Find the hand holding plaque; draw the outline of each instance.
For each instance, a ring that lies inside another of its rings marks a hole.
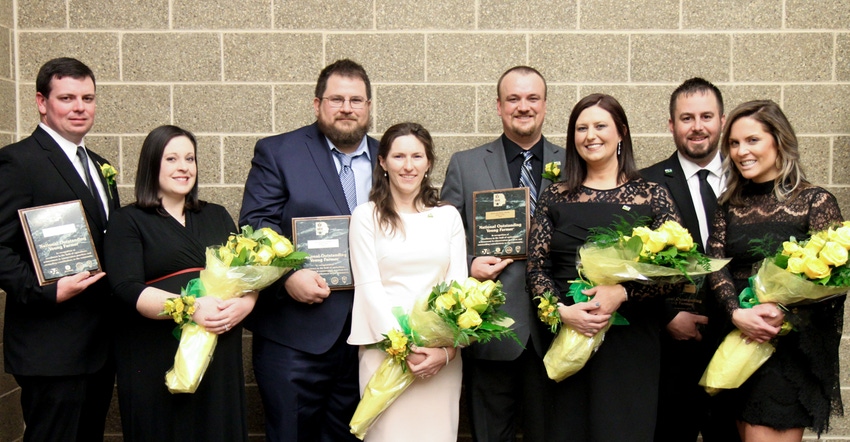
[[[330,216],[320,217],[292,218],[293,243],[297,250],[307,252],[310,256],[301,268],[312,269],[324,278],[331,290],[348,289],[353,288],[353,280],[350,263],[349,240],[348,241],[350,216]]]
[[[475,256],[497,256],[505,258],[525,259],[527,254],[527,235],[530,218],[528,208],[529,193],[527,188],[505,189],[473,192],[473,252]]]

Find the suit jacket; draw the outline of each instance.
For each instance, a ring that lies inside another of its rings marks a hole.
[[[245,187],[239,225],[250,225],[255,228],[269,227],[288,237],[292,238],[292,218],[299,217],[350,215],[344,192],[330,151],[323,135],[315,123],[290,132],[262,139],[257,142],[251,168]],[[284,286],[285,277],[261,293],[255,307],[246,324],[248,329],[261,336],[297,350],[315,354],[325,353],[343,334],[347,337],[350,330],[350,319],[354,290],[335,290],[322,303],[309,305],[291,299]],[[377,164],[377,140],[368,137],[369,153],[373,166]]]
[[[473,246],[473,192],[477,191],[513,188],[512,180],[509,174],[504,147],[500,137],[494,141],[470,150],[454,153],[450,159],[441,193],[441,199],[453,205],[459,210],[466,230],[468,259],[471,265]],[[508,297],[504,309],[515,322],[513,328],[521,342],[526,343],[531,339],[537,352],[541,357],[546,350],[550,339],[542,340],[539,331],[543,324],[537,319],[536,308],[532,304],[531,298],[526,291],[526,260],[520,260],[512,263],[503,270],[499,278]],[[511,339],[494,340],[486,344],[476,344],[463,351],[479,359],[494,360],[515,360],[524,350]],[[565,164],[565,150],[544,139],[544,164],[555,161]],[[540,177],[538,195],[552,182]]]
[[[106,225],[100,214],[97,203],[71,161],[47,132],[38,126],[30,137],[0,149],[0,230],[0,286],[7,294],[4,331],[5,371],[15,374],[29,376],[59,376],[92,373],[103,367],[108,355],[109,333],[107,322],[111,301],[108,282],[103,278],[73,298],[62,303],[56,303],[56,284],[39,286],[18,214],[19,209],[81,199],[98,256],[103,257],[103,241]],[[107,191],[109,211],[119,209],[117,187],[108,185],[102,174],[97,174]],[[105,164],[106,160],[89,150],[90,156],[97,166]]]
[[[700,251],[704,253],[703,244],[696,212],[684,172],[679,161],[677,152],[670,157],[642,170],[641,174],[646,180],[658,183],[665,186],[669,191],[683,221],[683,226],[689,230]],[[678,311],[671,307],[669,303],[665,303],[664,317],[662,317],[663,323],[667,323],[675,317]],[[713,314],[716,304],[709,294],[705,300],[706,313],[713,317],[718,316]],[[703,293],[709,293],[704,286]]]

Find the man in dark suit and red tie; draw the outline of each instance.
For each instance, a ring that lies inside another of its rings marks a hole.
[[[350,329],[353,290],[338,290],[331,292],[326,282],[314,270],[302,269],[285,275],[279,283],[261,293],[246,326],[253,332],[253,366],[265,410],[266,436],[269,441],[307,441],[311,442],[357,440],[349,432],[348,425],[359,400],[357,347],[346,344]],[[305,127],[258,141],[245,187],[239,225],[249,224],[255,228],[269,227],[291,238],[293,217],[349,215],[356,205],[367,202],[377,157],[377,140],[366,135],[371,123],[371,85],[365,70],[355,62],[346,59],[337,61],[323,69],[318,78],[313,105],[317,121]]]
[[[666,326],[666,333],[662,334],[661,347],[662,351],[658,417],[656,427],[655,442],[695,441],[701,432],[704,442],[739,441],[733,418],[724,412],[726,408],[710,397],[697,383],[726,330],[727,320],[708,287],[688,284],[683,293],[666,298],[662,321]],[[668,125],[677,149],[671,157],[643,170],[644,178],[664,185],[668,188],[686,227],[691,233],[700,250],[704,250],[711,232],[711,225],[717,205],[717,198],[726,187],[718,145],[725,118],[721,92],[714,84],[696,76],[684,82],[671,94]]]
[[[31,136],[0,149],[0,281],[0,288],[6,292],[4,339],[5,370],[12,374],[21,387],[21,403],[26,427],[24,441],[72,441],[85,442],[103,439],[105,421],[114,385],[114,368],[109,356],[109,331],[107,325],[109,298],[109,287],[102,272],[93,274],[88,271],[60,278],[56,283],[40,286],[18,215],[19,209],[77,200],[81,200],[96,251],[103,257],[103,239],[109,214],[119,207],[117,189],[111,175],[107,178],[102,171],[107,161],[86,148],[84,138],[93,126],[96,106],[95,77],[89,67],[73,58],[56,58],[41,66],[36,81],[36,102],[41,121]]]

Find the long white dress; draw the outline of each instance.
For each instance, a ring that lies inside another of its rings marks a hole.
[[[440,206],[415,214],[400,214],[405,233],[398,232],[391,236],[380,228],[374,215],[374,204],[370,202],[357,207],[351,216],[350,237],[350,249],[355,288],[351,333],[348,339],[349,344],[361,346],[359,372],[361,395],[366,384],[387,355],[382,351],[363,347],[380,341],[389,330],[400,327],[391,311],[394,306],[399,306],[408,313],[417,299],[428,296],[433,286],[443,281],[466,280],[467,274],[465,235],[460,215],[453,206]],[[457,356],[434,376],[426,380],[418,379],[378,418],[366,435],[366,441],[421,441],[426,442],[455,441],[457,437],[462,371],[462,364],[459,352]]]

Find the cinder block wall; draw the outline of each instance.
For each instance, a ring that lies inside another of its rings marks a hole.
[[[435,136],[439,159],[435,171],[440,182],[450,154],[494,138],[502,130],[495,112],[495,82],[502,71],[519,63],[537,67],[549,81],[549,111],[544,133],[558,144],[564,144],[568,113],[578,99],[592,92],[610,93],[622,102],[630,119],[640,165],[648,165],[669,155],[674,149],[667,129],[667,100],[672,89],[685,79],[698,74],[720,85],[729,109],[748,99],[770,98],[782,105],[798,133],[809,179],[832,190],[850,217],[850,39],[850,7],[845,0],[523,0],[335,0],[0,0],[0,140],[3,144],[27,136],[38,122],[34,102],[34,77],[42,62],[57,56],[75,56],[93,67],[98,81],[98,119],[86,144],[118,166],[122,199],[130,203],[138,154],[143,137],[155,126],[168,123],[182,126],[199,134],[202,198],[225,205],[236,216],[256,139],[312,123],[311,93],[320,68],[338,58],[349,57],[362,62],[373,80],[373,136],[394,123],[407,120],[422,122]],[[0,440],[15,440],[21,433],[17,386],[9,375],[0,375]],[[253,433],[261,439],[261,410],[250,370],[248,377]],[[850,440],[850,419],[837,419],[829,436]],[[843,341],[843,385],[850,388],[847,340]],[[109,431],[120,436],[120,427],[113,420]]]

